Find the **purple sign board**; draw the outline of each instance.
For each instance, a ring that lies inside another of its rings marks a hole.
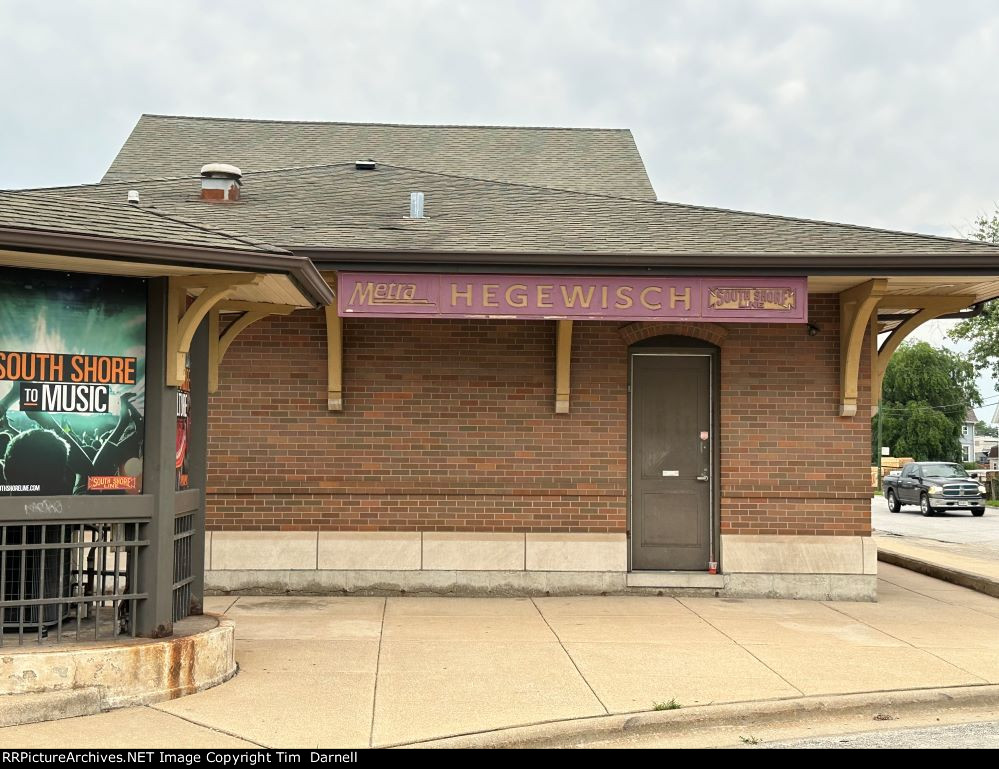
[[[802,323],[807,322],[807,278],[768,278],[604,277],[355,273],[343,272],[338,275],[338,311],[341,316],[422,318],[555,319],[601,320]]]

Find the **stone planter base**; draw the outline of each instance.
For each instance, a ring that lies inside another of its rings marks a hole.
[[[117,708],[148,704],[172,699],[213,687],[231,678],[237,671],[234,649],[234,625],[230,620],[207,614],[187,618],[175,624],[173,636],[163,639],[137,639],[119,642],[10,646],[0,649],[0,727],[93,714]]]

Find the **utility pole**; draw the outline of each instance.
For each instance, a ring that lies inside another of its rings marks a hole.
[[[883,485],[882,457],[883,452],[882,435],[883,409],[883,399],[879,398],[878,411],[877,451],[878,465],[878,470],[877,477],[879,490]]]

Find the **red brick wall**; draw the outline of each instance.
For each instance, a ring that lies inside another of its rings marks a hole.
[[[810,296],[809,319],[822,330],[810,338],[803,326],[732,326],[721,353],[722,383],[721,419],[722,439],[722,533],[751,534],[809,534],[868,535],[870,531],[870,355],[862,355],[857,418],[839,418],[839,317],[837,296]]]
[[[345,322],[344,412],[327,412],[325,325],[321,311],[262,321],[239,337],[224,361],[219,394],[211,398],[208,528],[255,530],[453,530],[563,532],[623,532],[627,529],[626,486],[627,346],[616,323],[577,323],[574,328],[571,414],[554,415],[554,324],[550,322],[350,319]],[[722,348],[723,530],[744,533],[867,533],[868,420],[836,417],[838,382],[835,301],[812,297],[812,316],[824,332],[811,339],[800,326],[732,326]]]

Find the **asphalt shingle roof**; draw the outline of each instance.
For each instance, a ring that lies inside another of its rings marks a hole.
[[[204,163],[221,162],[237,165],[243,172],[344,163],[370,158],[382,163],[494,180],[652,200],[656,197],[631,132],[624,129],[599,129],[368,124],[270,121],[151,115],[142,116],[101,181],[111,181],[196,175]]]
[[[976,242],[838,224],[662,202],[650,202],[491,181],[384,165],[374,170],[358,170],[350,164],[244,174],[240,201],[233,203],[210,203],[200,199],[200,183],[197,177],[101,184],[53,190],[58,196],[89,200],[123,200],[128,188],[139,189],[143,206],[213,229],[291,249],[448,253],[657,255],[688,254],[786,254],[808,256],[903,254],[997,254],[999,248]],[[410,191],[426,193],[426,220],[407,219]]]
[[[73,235],[93,236],[133,241],[241,251],[258,251],[264,253],[288,253],[283,250],[245,238],[206,228],[199,224],[183,221],[160,212],[127,203],[123,190],[117,204],[103,197],[90,199],[78,194],[62,196],[48,192],[0,192],[0,228],[7,228]]]

